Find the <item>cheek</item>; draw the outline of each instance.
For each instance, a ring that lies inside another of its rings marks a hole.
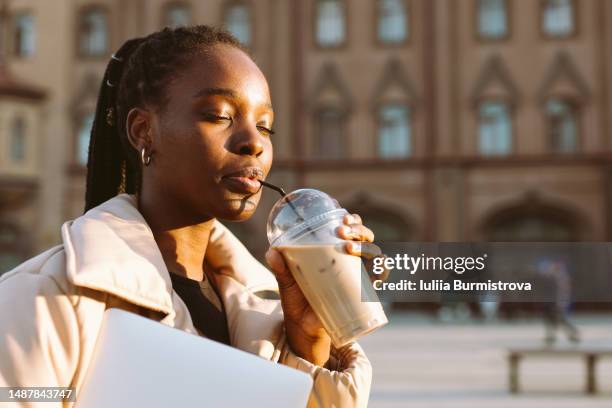
[[[216,167],[215,163],[218,159],[220,155],[220,147],[210,139],[201,134],[199,127],[194,125],[190,127],[167,126],[163,131],[161,135],[160,146],[157,163],[159,171],[158,177],[171,179],[180,184],[180,180],[187,181],[198,175],[209,173]]]
[[[274,154],[274,150],[272,142],[269,140],[267,145],[265,147],[265,158],[263,163],[262,164],[266,167],[266,171],[270,169],[272,165]]]
[[[217,125],[204,122],[201,122],[194,125],[190,133],[193,138],[197,139],[199,144],[210,150],[219,150],[225,148],[225,144],[228,138],[227,134],[227,130]]]
[[[178,151],[177,163],[189,161],[193,164],[200,165],[215,161],[224,152],[224,139],[223,135],[215,134],[209,130],[205,124],[194,124],[191,126],[186,126],[178,132],[174,133],[174,137],[169,138],[169,144],[175,145],[169,148]]]

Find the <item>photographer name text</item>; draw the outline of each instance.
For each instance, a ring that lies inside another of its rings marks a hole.
[[[489,280],[485,282],[466,282],[459,279],[455,279],[451,282],[442,280],[424,280],[420,279],[416,281],[404,279],[397,282],[385,282],[381,280],[375,280],[373,283],[373,288],[378,291],[433,291],[431,292],[445,291],[531,291],[531,283],[527,282],[513,282],[493,281]]]

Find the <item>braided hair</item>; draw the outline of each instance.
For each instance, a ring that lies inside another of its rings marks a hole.
[[[126,122],[129,111],[135,107],[153,106],[162,109],[167,101],[164,93],[166,86],[176,75],[181,66],[185,66],[189,59],[206,48],[219,44],[226,44],[247,52],[235,37],[226,31],[204,25],[187,27],[167,28],[144,37],[127,40],[112,57],[103,76],[91,133],[88,156],[85,212],[122,192],[132,194],[140,190],[142,169],[137,150],[130,144],[126,130]]]

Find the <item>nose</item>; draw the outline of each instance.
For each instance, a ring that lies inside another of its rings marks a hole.
[[[261,140],[262,136],[256,128],[252,129],[250,128],[246,128],[234,135],[234,140],[232,144],[232,152],[241,155],[246,155],[255,157],[259,157],[264,151],[264,146]]]

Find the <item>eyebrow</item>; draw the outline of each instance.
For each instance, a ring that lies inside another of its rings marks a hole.
[[[194,96],[194,98],[199,98],[205,96],[212,96],[216,95],[223,96],[233,99],[239,99],[238,94],[234,91],[230,89],[226,88],[205,88],[198,91]],[[273,110],[271,103],[268,102],[264,104],[267,109]]]

